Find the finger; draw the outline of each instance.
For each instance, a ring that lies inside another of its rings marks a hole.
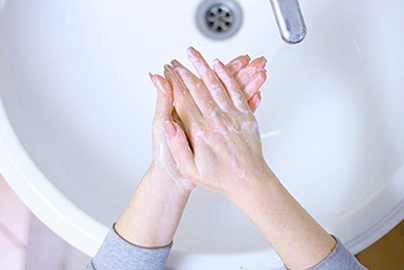
[[[210,92],[214,100],[221,109],[226,112],[233,112],[235,108],[231,105],[232,103],[228,94],[225,88],[217,77],[214,71],[210,67],[200,53],[192,47],[187,49],[189,59],[197,71],[203,81]]]
[[[226,66],[229,70],[231,74],[234,74],[238,72],[242,69],[246,67],[251,59],[248,55],[243,55],[245,56],[239,56],[228,63]]]
[[[177,73],[173,71],[172,67],[165,65],[164,68],[164,73],[166,78],[171,85],[173,90],[173,94],[175,103],[175,107],[178,114],[184,123],[190,123],[196,119],[200,119],[202,116],[192,97],[187,88],[183,83],[183,82]]]
[[[246,113],[250,111],[250,109],[248,105],[248,101],[241,90],[238,83],[237,82],[230,72],[224,65],[222,62],[217,59],[216,59],[213,66],[216,73],[221,81],[225,86],[230,96],[233,103],[237,109],[241,112]]]
[[[171,61],[175,71],[180,77],[187,88],[191,94],[195,102],[202,114],[206,115],[210,115],[213,111],[217,110],[217,105],[204,83],[191,72],[186,68],[179,62],[176,60]]]
[[[170,121],[164,122],[164,126],[166,134],[167,142],[169,146],[172,155],[182,175],[186,178],[193,174],[196,168],[193,154],[190,147],[186,136],[183,130],[175,123]]]
[[[167,83],[165,84],[169,89],[169,95],[171,99],[172,108],[170,116],[171,117],[167,119],[172,119],[172,120],[180,125],[182,129],[186,129],[185,128],[182,122],[182,121],[178,115],[177,111],[174,108],[173,94],[172,91],[170,83],[164,78],[158,75],[155,76],[158,77],[165,81]]]
[[[249,64],[249,65],[241,70],[235,74],[235,77],[237,81],[240,85],[241,89],[245,89],[248,84],[255,75],[257,73],[262,71],[266,74],[265,66],[267,62],[267,60],[263,57],[255,59]]]
[[[261,102],[262,97],[261,96],[260,92],[257,92],[248,102],[250,108],[253,113],[256,111],[259,106],[259,105]]]
[[[266,80],[267,76],[265,72],[264,71],[260,71],[253,76],[244,89],[244,94],[248,100],[255,95],[262,86]]]
[[[173,107],[173,103],[171,87],[165,79],[160,76],[156,75],[149,74],[150,78],[152,82],[155,86],[157,90],[157,98],[156,102],[155,115],[152,125],[153,155],[159,155],[160,153],[161,142],[165,139],[164,126],[164,122],[171,119],[171,115],[172,115],[174,111]]]
[[[154,121],[160,121],[165,122],[163,121],[169,120],[173,112],[173,99],[172,94],[171,87],[167,81],[162,77],[158,75],[155,75],[149,74],[151,80],[157,90],[157,101],[155,114]]]

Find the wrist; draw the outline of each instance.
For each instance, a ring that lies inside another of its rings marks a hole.
[[[171,179],[170,176],[152,165],[146,173],[137,188],[133,196],[115,226],[116,232],[127,241],[135,245],[149,248],[165,246],[171,243],[173,237],[189,197],[191,191],[185,189],[180,185]]]
[[[273,173],[270,171],[259,178],[254,178],[241,188],[234,189],[228,198],[234,205],[252,221],[278,254],[283,261],[285,265],[292,269],[307,269],[315,265],[325,258],[336,242],[333,239],[305,210],[293,197],[286,189]]]
[[[252,199],[257,197],[258,193],[265,193],[269,190],[280,184],[279,180],[269,167],[266,164],[260,168],[253,169],[253,173],[249,173],[247,177],[243,181],[239,181],[235,184],[229,187],[227,187],[224,196],[237,206],[244,201]]]
[[[188,199],[193,188],[192,184],[190,188],[186,179],[176,179],[167,172],[166,168],[159,163],[153,162],[151,166],[150,166],[142,180],[142,182],[138,185],[145,184],[151,185],[155,191],[166,193],[172,193],[176,195],[179,199],[181,198]]]

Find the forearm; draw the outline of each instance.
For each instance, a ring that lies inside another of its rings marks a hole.
[[[126,240],[131,243],[139,246],[152,248],[165,246],[171,243],[189,196],[190,192],[185,190],[164,174],[160,174],[151,167],[145,175],[123,213],[117,222],[115,228],[118,234]]]
[[[257,227],[272,246],[284,262],[287,267],[291,269],[306,269],[312,267],[320,262],[327,257],[335,246],[336,242],[303,208],[290,194],[279,181],[273,173],[269,172],[261,179],[252,181],[237,192],[233,192],[229,198]]]

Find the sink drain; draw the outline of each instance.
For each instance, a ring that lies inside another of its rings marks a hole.
[[[198,28],[204,35],[210,38],[220,40],[228,38],[232,36],[237,33],[241,26],[243,17],[242,10],[239,4],[233,0],[204,0],[198,8],[197,15],[196,19]]]

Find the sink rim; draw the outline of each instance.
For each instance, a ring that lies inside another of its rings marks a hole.
[[[26,151],[14,130],[11,123],[8,118],[3,102],[1,91],[0,92],[0,130],[2,130],[0,137],[0,172],[6,182],[29,209],[34,214],[52,230],[66,241],[90,256],[94,256],[103,239],[107,233],[108,228],[85,213],[70,201],[55,187],[51,183],[35,164]],[[78,239],[86,239],[81,241]]]
[[[8,118],[2,98],[0,104],[0,150],[0,171],[3,177],[17,195],[38,218],[63,239],[89,256],[94,256],[106,234],[109,228],[85,213],[70,201],[51,184],[31,159],[15,132]],[[390,211],[388,211],[359,235],[352,239],[345,239],[345,245],[355,254],[361,251],[375,242],[388,232],[404,219],[404,196],[389,207]],[[244,260],[251,257],[262,256],[269,258],[274,256],[274,250],[240,254],[186,254],[187,260],[198,263],[197,269],[203,268],[207,258],[210,262],[213,258],[219,259],[233,257],[237,260]],[[400,190],[404,192],[404,167],[403,165],[384,190],[375,198],[371,204],[377,204],[389,197],[392,190]],[[176,251],[174,247],[166,265],[176,265],[179,260],[183,261],[183,253]],[[355,217],[359,221],[363,215],[370,214],[365,211]],[[336,230],[342,232],[350,229],[342,227]]]
[[[18,139],[18,135],[14,132],[13,127],[6,113],[2,99],[0,113],[1,122],[0,127],[2,134],[0,134],[0,170],[10,185],[35,214],[65,240],[92,256],[100,245],[108,227],[93,219],[59,192],[38,168],[25,150],[23,145],[26,141]],[[393,180],[389,179],[387,188],[378,190],[378,195],[372,198],[374,203],[381,202],[389,196],[391,191],[400,190],[399,198],[394,197],[394,203],[390,202],[385,212],[379,210],[378,221],[373,220],[371,225],[362,226],[359,235],[353,234],[348,227],[342,225],[334,231],[338,237],[341,232],[347,232],[345,239],[340,239],[354,252],[361,251],[362,247],[372,243],[397,224],[404,216],[403,183],[404,174],[401,170]],[[189,270],[184,263],[198,263],[197,268],[206,269],[207,260],[211,260],[217,265],[217,261],[233,263],[232,261],[251,260],[260,256],[266,256],[268,261],[275,267],[280,262],[273,259],[272,252],[260,251],[248,253],[228,254],[186,254],[186,258],[175,247],[169,258],[168,265],[180,265],[184,268]],[[367,215],[359,210],[362,215],[354,216],[358,219]],[[360,225],[359,220],[348,224]],[[364,208],[369,207],[368,210],[372,210],[367,202]],[[350,221],[349,217],[344,219]]]

